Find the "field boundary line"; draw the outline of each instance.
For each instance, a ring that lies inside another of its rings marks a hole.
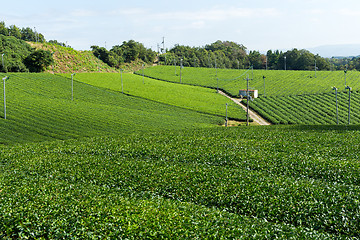
[[[250,109],[249,110],[249,114],[251,119],[254,119],[252,120],[260,125],[271,125],[271,123],[270,123],[263,118],[257,113],[254,111]],[[219,93],[224,96],[228,98],[238,105],[242,107],[242,109],[246,111],[247,107],[238,99],[233,98],[228,95],[222,91],[220,90],[219,89]]]

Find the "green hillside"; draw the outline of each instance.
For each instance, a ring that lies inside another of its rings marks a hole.
[[[62,73],[77,72],[115,72],[115,70],[94,56],[91,51],[78,51],[71,48],[49,43],[40,43],[28,42],[31,46],[37,49],[41,49],[49,51],[53,53],[54,63],[51,67],[48,68],[48,72]]]
[[[1,104],[0,133],[0,143],[11,143],[75,138],[80,137],[109,135],[128,134],[135,132],[141,132],[204,127],[210,127],[223,122],[224,118],[202,114],[192,111],[125,95],[100,89],[80,82],[74,82],[74,101],[71,101],[71,83],[70,79],[50,74],[6,74],[11,78],[6,83],[7,120],[4,119],[3,106],[3,94],[0,95]],[[0,74],[1,79],[6,75]],[[1,94],[3,89],[1,84]]]
[[[226,104],[228,104],[228,118],[242,121],[246,120],[246,115],[244,110],[230,100],[216,92],[216,90],[200,87],[176,84],[168,82],[160,81],[132,74],[124,73],[122,74],[123,82],[121,85],[121,75],[118,73],[82,73],[75,76],[76,80],[92,85],[124,93],[167,104],[188,109],[194,110],[198,112],[206,113],[224,117],[225,119],[226,109]],[[70,73],[63,76],[71,77]]]

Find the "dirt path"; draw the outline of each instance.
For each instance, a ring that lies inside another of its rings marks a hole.
[[[268,122],[255,112],[250,109],[249,110],[249,114],[250,118],[254,120],[254,122],[259,124],[260,125],[270,125],[272,124]],[[230,99],[235,103],[239,105],[246,111],[246,107],[247,108],[239,99],[233,98],[229,96],[223,92],[219,90],[219,93],[224,96]]]

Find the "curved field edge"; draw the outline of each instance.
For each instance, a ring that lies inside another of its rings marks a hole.
[[[71,236],[82,238],[96,237],[101,238],[120,236],[131,238],[168,237],[178,238],[211,236],[215,238],[230,238],[333,239],[359,237],[359,176],[358,147],[352,148],[348,146],[358,146],[359,127],[320,126],[260,127],[246,128],[176,131],[130,135],[126,137],[105,137],[82,140],[60,141],[1,147],[0,197],[3,201],[0,210],[0,229],[2,236],[10,237],[65,238]]]
[[[61,139],[109,135],[122,135],[137,132],[143,132],[159,130],[185,129],[203,127],[213,127],[223,122],[222,118],[170,106],[109,91],[78,82],[74,82],[73,101],[71,99],[71,81],[63,77],[45,73],[43,74],[10,74],[10,79],[6,81],[6,91],[7,119],[4,119],[3,107],[0,113],[0,127],[1,131],[0,143],[4,144]],[[4,96],[0,96],[2,104]]]
[[[236,104],[224,97],[220,95],[214,90],[202,87],[176,84],[152,79],[132,74],[123,73],[121,79],[121,74],[107,73],[82,73],[75,76],[76,80],[95,86],[104,88],[130,95],[139,97],[174,106],[196,111],[201,113],[210,114],[223,117],[225,120],[226,110],[226,103],[228,106],[228,118],[234,120],[243,121],[247,118],[245,112]],[[70,74],[65,74],[62,76],[71,77]]]
[[[182,84],[186,84],[221,89],[228,94],[234,97],[238,96],[240,89],[247,89],[246,77],[250,77],[250,81],[249,85],[250,89],[257,89],[260,97],[266,96],[270,97],[281,96],[327,93],[331,92],[332,87],[336,87],[340,89],[345,88],[345,84],[356,90],[360,89],[360,73],[356,71],[349,71],[346,76],[346,82],[343,71],[317,71],[317,76],[311,71],[295,71],[273,70],[260,70],[242,69],[238,70],[232,69],[197,68],[185,67],[181,71]],[[156,66],[137,71],[136,74],[143,75],[160,80],[180,83],[180,70],[178,65],[175,71],[175,66]]]

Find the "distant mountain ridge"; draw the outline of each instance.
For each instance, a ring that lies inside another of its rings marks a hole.
[[[328,58],[335,57],[355,57],[360,56],[360,44],[339,44],[337,45],[325,45],[312,48],[308,48],[309,51],[315,54],[319,54],[320,56]]]

